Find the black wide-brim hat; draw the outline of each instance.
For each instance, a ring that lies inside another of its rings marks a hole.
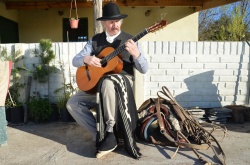
[[[114,20],[126,18],[129,15],[124,14],[120,14],[120,11],[118,7],[115,3],[109,3],[105,5],[104,5],[103,9],[103,13],[102,17],[95,19],[99,21],[99,20],[103,21],[108,20]]]

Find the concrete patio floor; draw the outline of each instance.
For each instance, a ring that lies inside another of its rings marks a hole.
[[[10,125],[7,127],[8,137],[8,145],[0,147],[0,165],[49,165],[78,165],[82,164],[95,165],[95,164],[120,165],[160,164],[181,165],[197,165],[201,164],[195,154],[189,149],[180,149],[176,156],[172,159],[169,158],[175,153],[175,148],[169,147],[164,147],[156,146],[142,142],[137,143],[143,156],[138,160],[131,158],[121,145],[114,151],[106,156],[99,159],[95,158],[95,143],[91,140],[91,136],[82,128],[74,122],[69,123],[59,122],[53,122],[51,123],[32,123],[17,125]],[[243,124],[237,124],[231,123],[225,124],[228,130],[227,137],[220,143],[227,157],[226,164],[231,165],[239,164],[240,165],[250,165],[250,121]],[[218,163],[211,149],[204,151],[199,151],[205,159]],[[214,135],[220,139],[222,136],[222,132],[216,131]]]

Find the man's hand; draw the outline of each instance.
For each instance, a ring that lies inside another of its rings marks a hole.
[[[94,56],[85,56],[83,62],[86,64],[91,65],[89,66],[101,67],[101,63],[99,62],[102,60]]]
[[[130,54],[136,59],[140,54],[139,50],[135,42],[131,39],[129,39],[125,44],[125,48],[128,52]]]

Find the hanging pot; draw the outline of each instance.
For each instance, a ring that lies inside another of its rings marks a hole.
[[[78,18],[77,7],[76,0],[73,0],[71,1],[70,16],[69,20],[70,24],[70,27],[73,29],[77,29],[78,27],[79,19]],[[71,17],[72,9],[72,5],[73,1],[76,3],[74,3],[75,5],[76,15],[75,19],[74,17]]]
[[[77,29],[78,27],[79,19],[75,19],[71,18],[70,21],[70,27],[73,29]]]

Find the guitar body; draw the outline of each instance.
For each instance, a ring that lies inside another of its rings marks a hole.
[[[76,72],[76,82],[80,90],[91,93],[95,93],[96,92],[96,88],[99,81],[103,76],[109,74],[120,73],[123,67],[123,63],[121,59],[117,56],[115,56],[115,57],[101,67],[89,66],[90,65],[83,66],[78,68]],[[103,49],[97,57],[101,59],[102,59],[114,51],[114,48],[110,47],[106,47],[108,48]]]

